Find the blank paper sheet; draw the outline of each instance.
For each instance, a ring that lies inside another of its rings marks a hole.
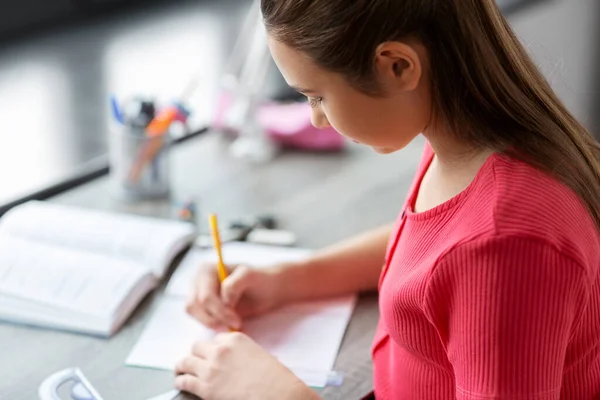
[[[352,315],[356,300],[356,295],[339,298],[293,304],[288,305],[259,317],[245,320],[243,330],[249,336],[278,359],[309,385],[315,387],[324,387],[327,381],[327,375],[333,368],[347,326]],[[187,280],[192,276],[192,264],[184,261],[195,260],[194,264],[204,256],[196,252],[188,255],[182,263],[180,271],[175,274],[165,297],[158,306],[140,338],[132,350],[126,361],[127,365],[141,367],[173,370],[176,362],[190,353],[193,343],[198,340],[210,340],[216,333],[201,324],[186,314],[183,288],[189,287]],[[271,252],[274,258],[269,257],[269,248],[258,246],[247,247],[248,258],[238,253],[247,262],[256,265],[266,257],[275,262],[284,257],[280,250]],[[234,246],[230,254],[243,252],[243,246]],[[298,250],[289,250],[295,256],[299,255]]]

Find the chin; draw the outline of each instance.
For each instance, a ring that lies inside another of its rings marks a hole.
[[[389,154],[394,152],[398,150],[397,149],[384,147],[372,147],[375,152],[381,154]]]

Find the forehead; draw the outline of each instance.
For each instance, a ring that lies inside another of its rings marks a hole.
[[[318,66],[307,56],[303,53],[287,45],[269,37],[269,47],[274,60],[281,72],[287,83],[292,86],[308,87],[319,84],[325,77],[327,72]]]

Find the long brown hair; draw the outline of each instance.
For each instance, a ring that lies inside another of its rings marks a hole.
[[[442,117],[459,140],[476,148],[488,148],[526,162],[550,174],[571,188],[584,202],[596,223],[600,228],[600,147],[596,141],[563,105],[527,54],[493,0],[262,0],[262,12],[268,33],[278,40],[306,54],[322,67],[341,74],[357,89],[368,94],[377,95],[377,84],[374,74],[375,50],[381,43],[410,37],[416,38],[426,46],[429,54],[434,115]]]

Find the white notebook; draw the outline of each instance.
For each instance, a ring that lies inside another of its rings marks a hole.
[[[332,370],[347,326],[355,306],[356,295],[339,298],[288,305],[263,316],[244,321],[243,331],[277,358],[310,386],[317,387],[324,387]],[[185,311],[185,299],[198,266],[203,261],[216,261],[215,251],[194,249],[188,253],[166,288],[165,297],[158,306],[141,336],[126,360],[126,365],[160,369],[173,369],[177,361],[189,353],[192,345],[197,340],[210,340],[216,333],[187,315]],[[307,256],[310,252],[300,249],[271,247],[241,243],[230,243],[223,246],[224,261],[229,264],[245,263],[258,267],[280,262],[297,260]]]
[[[0,320],[109,337],[118,330],[146,294],[157,286],[174,257],[188,246],[194,238],[195,230],[193,226],[182,222],[76,208],[44,202],[32,201],[14,208],[0,219]]]

